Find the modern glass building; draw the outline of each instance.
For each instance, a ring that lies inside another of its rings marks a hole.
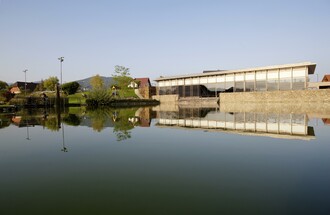
[[[157,83],[157,95],[177,95],[180,97],[216,97],[219,93],[226,92],[240,92],[263,91],[303,90],[307,88],[308,79],[308,75],[314,74],[316,63],[305,62],[303,63],[291,64],[254,68],[235,70],[223,70],[205,71],[199,74],[184,75],[168,77],[162,77],[155,80]]]

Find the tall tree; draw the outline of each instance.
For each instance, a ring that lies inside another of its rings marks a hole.
[[[48,79],[44,80],[44,84],[43,82],[44,88],[46,88],[48,90],[54,91],[56,87],[56,84],[60,83],[59,82],[58,78],[54,76],[49,77]]]
[[[78,82],[68,82],[70,83],[66,83],[62,85],[62,89],[66,94],[70,95],[76,93],[78,89],[80,86]]]
[[[45,90],[44,84],[44,80],[40,79],[42,80],[40,82],[35,89],[36,93],[37,91],[41,91]]]
[[[101,79],[100,75],[96,74],[98,75],[93,76],[90,81],[90,83],[93,89],[100,89],[104,88],[104,82],[102,78]]]
[[[133,79],[130,75],[130,73],[129,68],[127,68],[123,66],[116,65],[115,68],[114,74],[112,75],[113,77],[113,79],[116,85],[119,87],[123,94],[125,94],[125,91],[127,91],[129,85]]]

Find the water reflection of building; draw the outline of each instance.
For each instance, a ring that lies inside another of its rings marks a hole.
[[[330,118],[322,118],[322,120],[325,126],[326,125],[330,125]]]
[[[194,128],[207,129],[217,131],[221,131],[232,132],[249,135],[257,135],[274,137],[278,138],[301,139],[314,139],[315,137],[313,127],[308,126],[308,119],[306,114],[288,114],[266,113],[248,113],[242,112],[238,113],[222,112],[215,109],[180,109],[179,112],[159,112],[158,118],[159,118],[157,125],[164,126],[174,126],[186,128]]]
[[[13,116],[11,119],[12,123],[17,126],[20,127],[33,127],[37,125],[41,125],[40,124],[35,118],[27,119],[23,119],[22,116]]]

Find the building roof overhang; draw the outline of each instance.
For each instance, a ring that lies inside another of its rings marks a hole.
[[[259,71],[276,69],[280,69],[298,67],[307,67],[308,69],[308,74],[314,74],[316,66],[316,63],[308,62],[303,62],[301,63],[289,64],[277,65],[262,67],[249,68],[245,69],[233,70],[214,70],[204,71],[204,73],[193,74],[185,75],[174,76],[162,77],[155,79],[156,82],[166,80],[179,79],[183,78],[198,77],[212,76],[215,75],[232,74],[246,72]]]

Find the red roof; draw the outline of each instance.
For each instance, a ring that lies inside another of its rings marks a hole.
[[[139,87],[150,87],[151,86],[150,79],[148,78],[136,78],[134,79],[140,82],[139,85]]]
[[[330,82],[330,75],[324,75],[323,80],[322,78],[322,82]]]

